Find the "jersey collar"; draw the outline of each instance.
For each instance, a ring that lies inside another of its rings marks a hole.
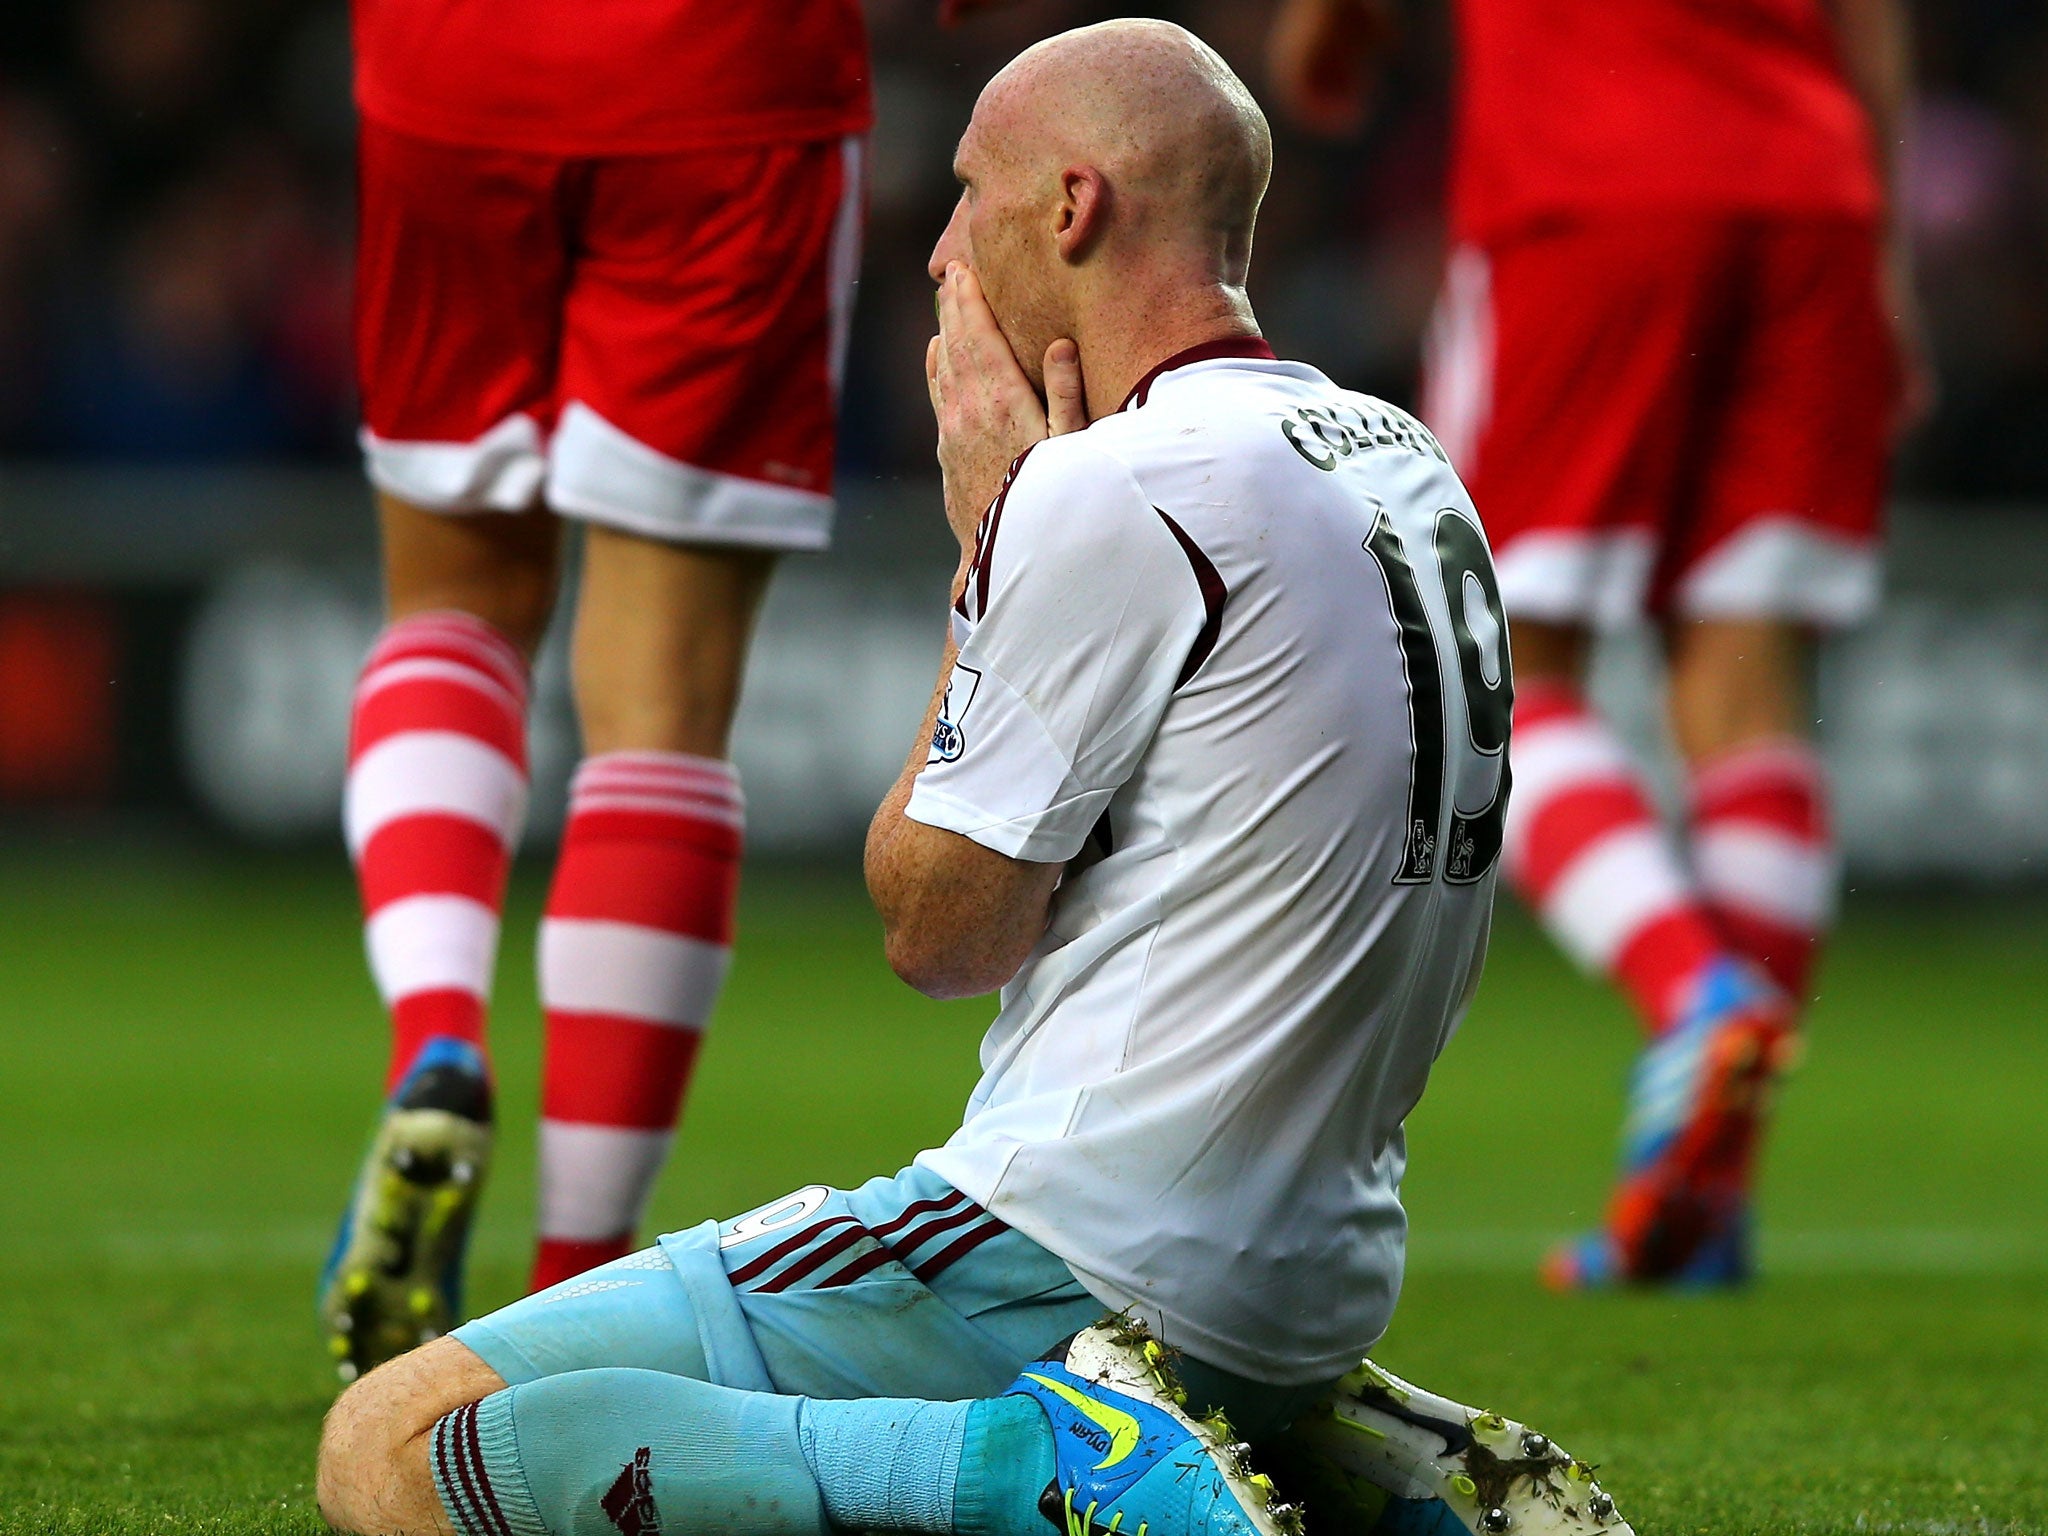
[[[1148,371],[1132,389],[1119,409],[1128,410],[1145,406],[1152,386],[1164,373],[1197,363],[1223,358],[1275,360],[1277,356],[1264,338],[1256,336],[1237,336],[1204,343],[1175,354]]]

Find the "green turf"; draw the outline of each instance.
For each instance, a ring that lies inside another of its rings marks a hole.
[[[1520,920],[1505,918],[1479,1009],[1446,1058],[1414,1129],[1410,1194],[1416,1229],[1409,1292],[1379,1357],[1399,1372],[1533,1420],[1594,1461],[1644,1533],[2047,1531],[2048,1137],[2041,1106],[2048,907],[1977,902],[1854,907],[1814,1016],[1810,1060],[1790,1093],[1764,1196],[1769,1280],[1742,1298],[1550,1298],[1528,1276],[1546,1238],[1590,1216],[1601,1196],[1629,1036],[1616,1004],[1568,973]],[[339,857],[285,861],[75,853],[44,847],[0,859],[0,1532],[312,1531],[309,1455],[330,1387],[311,1320],[312,1281],[374,1101],[381,1038]],[[884,1172],[950,1125],[967,1088],[985,1004],[929,1005],[899,987],[880,965],[873,923],[846,879],[763,872],[750,880],[738,963],[657,1214],[666,1226],[733,1212],[800,1184]],[[528,1243],[536,1026],[529,937],[539,888],[522,876],[507,939],[498,1034],[507,1135],[475,1266],[477,1302],[512,1296]]]

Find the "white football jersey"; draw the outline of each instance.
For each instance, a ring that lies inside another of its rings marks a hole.
[[[1509,656],[1490,554],[1468,496],[1431,435],[1409,415],[1247,341],[1182,353],[1141,385],[1123,411],[1027,453],[988,512],[954,626],[961,643],[945,706],[907,814],[1022,860],[1067,863],[1044,940],[1008,987],[982,1048],[983,1075],[957,1134],[917,1160],[1062,1258],[1110,1308],[1132,1307],[1197,1359],[1253,1379],[1290,1385],[1331,1378],[1352,1367],[1388,1324],[1404,1266],[1403,1123],[1476,987],[1486,943],[1507,793]]]

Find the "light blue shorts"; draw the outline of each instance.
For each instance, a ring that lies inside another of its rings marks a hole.
[[[741,1389],[834,1398],[888,1396],[950,1401],[994,1395],[1012,1384],[1022,1366],[1105,1313],[1059,1258],[1008,1226],[935,1176],[915,1167],[846,1192],[815,1185],[736,1218],[664,1236],[657,1245],[550,1288],[455,1330],[454,1335],[512,1385],[567,1371],[601,1367],[651,1368]]]

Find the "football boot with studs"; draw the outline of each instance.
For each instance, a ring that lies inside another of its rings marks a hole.
[[[1634,1536],[1588,1464],[1571,1457],[1544,1435],[1520,1423],[1424,1391],[1367,1361],[1343,1379],[1331,1395],[1257,1450],[1287,1496],[1300,1501],[1317,1536]]]
[[[343,1382],[444,1333],[460,1321],[462,1266],[473,1215],[487,1174],[492,1146],[492,1093],[485,1061],[475,1045],[449,1036],[428,1040],[387,1102],[323,1275],[318,1309],[331,1357]]]
[[[1056,1473],[1039,1500],[1039,1510],[1061,1536],[1302,1536],[1300,1512],[1276,1498],[1272,1481],[1252,1466],[1251,1452],[1220,1414],[1195,1415],[1173,1370],[1171,1353],[1141,1325],[1122,1317],[1085,1329],[1024,1370],[1008,1393],[1029,1395],[1045,1413],[1053,1431]]]

